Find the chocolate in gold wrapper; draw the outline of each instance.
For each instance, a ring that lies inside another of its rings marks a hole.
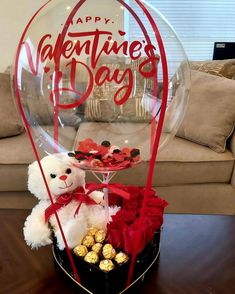
[[[88,252],[88,250],[86,246],[84,245],[79,245],[77,246],[73,249],[73,250],[75,254],[76,255],[80,257],[85,257]]]
[[[113,259],[116,255],[116,251],[111,244],[108,244],[104,245],[104,246],[102,250],[102,253],[105,259]]]
[[[92,236],[90,236],[86,235],[83,240],[82,243],[84,245],[89,248],[91,248],[95,243],[94,237]]]
[[[84,259],[86,262],[93,264],[97,264],[99,261],[99,257],[97,253],[93,251],[89,251],[91,252],[88,252]]]
[[[106,238],[106,234],[105,230],[98,230],[95,235],[95,238],[96,242],[101,243],[103,243],[104,242]]]
[[[122,264],[125,263],[129,260],[129,256],[125,253],[124,252],[120,252],[115,256],[115,260],[118,264]]]
[[[112,261],[107,259],[103,260],[102,260],[99,265],[99,267],[102,271],[107,272],[108,272],[114,269],[115,267]]]
[[[103,246],[103,244],[101,243],[97,243],[92,246],[92,251],[93,251],[99,254]]]
[[[89,228],[87,234],[88,235],[93,236],[93,238],[98,230],[99,229],[95,228],[91,227],[93,228]]]

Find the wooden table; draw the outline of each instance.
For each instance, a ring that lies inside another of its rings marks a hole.
[[[156,294],[161,293],[178,294],[202,294],[206,293],[211,294],[231,294],[235,293],[235,217],[231,216],[183,215],[166,215],[165,220],[165,224],[161,240],[161,251],[160,262],[154,268],[145,280],[142,287],[137,294]],[[50,294],[57,293],[74,293],[74,289],[63,276],[61,276],[54,264],[50,247],[46,247],[42,248],[37,251],[32,251],[25,245],[22,234],[22,230],[24,221],[29,212],[24,210],[0,210],[1,235],[0,242],[0,293],[6,294],[23,293],[21,294],[36,293]]]

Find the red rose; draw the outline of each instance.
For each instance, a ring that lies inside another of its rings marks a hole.
[[[139,223],[140,219],[136,219],[136,220],[131,226],[126,228],[123,232],[124,242],[124,250],[129,253],[133,255],[135,245],[136,247],[136,252],[137,254],[141,252],[145,247],[153,238],[155,232],[153,228],[151,220],[147,218],[143,218],[141,226]],[[137,235],[140,234],[139,236],[140,236],[139,240],[137,240]]]
[[[149,189],[148,193],[148,197],[155,197],[156,195],[156,194],[155,190],[151,189]],[[146,188],[141,188],[140,191],[141,196],[144,197],[146,192]]]
[[[137,193],[139,195],[141,188],[138,186],[128,186],[127,188],[129,193],[132,194]]]
[[[146,218],[150,219],[153,225],[153,227],[155,231],[159,230],[161,226],[163,223],[163,214],[161,210],[161,209],[154,207],[147,207],[144,213],[145,218]]]
[[[140,188],[136,186],[129,186],[127,187],[127,191],[130,195],[130,198],[128,199],[124,199],[123,202],[123,206],[125,209],[132,210],[132,209],[136,210],[140,205]]]
[[[124,200],[123,203],[122,208],[127,210],[130,211],[137,212],[138,210],[138,202],[136,201],[132,201]]]
[[[150,207],[156,207],[160,209],[161,209],[162,212],[162,214],[165,208],[168,204],[165,200],[160,198],[156,196],[152,197],[150,197],[147,202],[147,206]]]
[[[111,192],[109,192],[109,206],[114,206],[116,205],[121,207],[122,205],[122,200],[123,198],[119,196],[118,195]]]
[[[146,246],[153,238],[155,233],[158,229],[155,228],[155,224],[154,224],[153,220],[147,217],[144,217],[142,221],[142,225],[145,229],[145,236]]]
[[[133,254],[134,250],[134,245],[136,242],[137,231],[136,228],[131,226],[131,227],[126,228],[123,232],[124,248],[125,252],[130,253],[128,254]]]
[[[128,225],[132,224],[135,221],[136,217],[136,213],[131,211],[122,209],[122,210],[119,211],[116,215],[112,216],[112,221],[115,222],[122,222],[127,224]]]
[[[124,248],[124,242],[123,235],[123,231],[126,230],[127,226],[126,223],[120,222],[112,222],[107,225],[107,231],[108,239],[109,243],[113,245],[113,247],[118,248]]]

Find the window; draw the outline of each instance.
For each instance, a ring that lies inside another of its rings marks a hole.
[[[178,35],[188,56],[188,60],[203,60],[212,59],[214,46],[214,42],[235,42],[235,1],[233,0],[184,0],[148,0],[148,2],[158,9],[166,18],[171,24]],[[131,32],[136,38],[140,32],[136,22],[132,18],[128,17],[125,19],[126,23],[126,27],[127,31]],[[129,0],[129,5],[135,5],[135,0]],[[161,35],[165,35],[163,31]],[[172,50],[172,55],[174,55]]]

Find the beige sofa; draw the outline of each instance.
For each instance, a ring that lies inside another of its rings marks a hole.
[[[173,139],[158,155],[153,181],[153,186],[156,190],[158,195],[166,199],[170,203],[166,212],[179,213],[222,214],[235,215],[235,135],[234,132],[227,141],[225,152],[216,152],[207,146],[198,143],[178,136]],[[19,128],[20,120],[15,124],[18,126],[17,133],[6,136],[2,136],[0,140],[0,208],[30,208],[36,203],[36,199],[27,192],[27,167],[35,158],[26,133]],[[97,142],[104,138],[104,123],[96,124],[92,122],[80,123],[78,131],[71,127],[67,127],[60,131],[62,136],[68,149],[73,149],[78,136],[80,139],[89,137],[89,129],[96,133]],[[128,169],[120,172],[115,176],[114,181],[132,185],[145,185],[147,175],[149,155],[147,149],[143,148],[146,152],[142,156],[143,162],[134,168]],[[87,174],[87,181],[94,180],[93,175]],[[139,137],[140,141],[147,145],[146,139]],[[115,136],[109,139],[115,144]],[[10,98],[9,94],[4,93],[4,96]],[[12,105],[11,110],[18,111]],[[133,124],[127,127],[133,128]],[[0,89],[0,90],[9,91],[5,89]],[[0,92],[1,98],[3,94]]]

